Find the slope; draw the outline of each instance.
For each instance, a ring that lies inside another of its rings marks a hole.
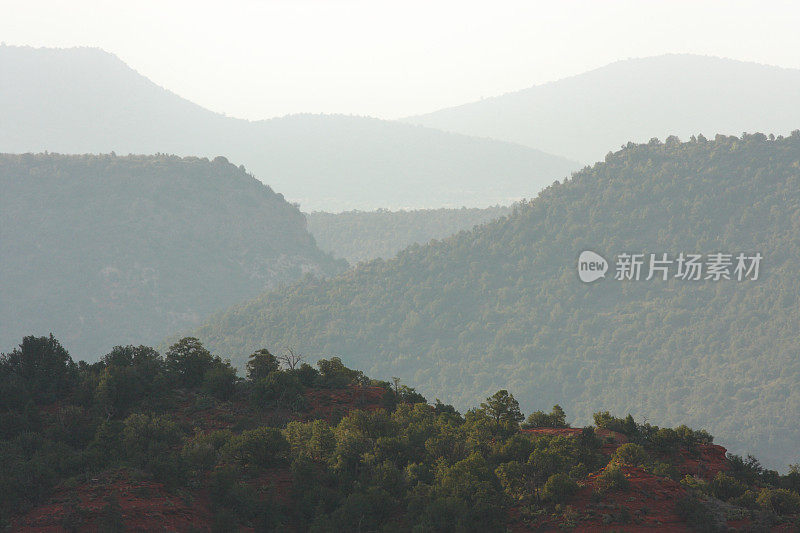
[[[800,363],[796,357],[800,314],[797,279],[800,250],[796,236],[800,229],[800,131],[772,141],[761,134],[680,143],[677,139],[627,147],[562,184],[552,186],[508,217],[426,246],[412,246],[390,261],[375,260],[328,281],[309,281],[281,291],[270,292],[218,315],[195,333],[215,349],[241,363],[243,355],[257,347],[292,347],[315,358],[323,354],[349,354],[351,361],[378,377],[400,376],[415,382],[423,393],[445,393],[460,406],[472,405],[504,384],[524,403],[542,408],[559,402],[582,422],[598,407],[706,427],[738,451],[755,451],[773,465],[789,459],[800,436],[796,421],[800,411]],[[757,281],[687,281],[678,279],[622,282],[609,279],[586,285],[575,275],[578,254],[588,248],[611,258],[622,252],[713,253],[760,252],[765,258]]]
[[[470,135],[483,136],[523,144],[586,163],[600,160],[610,148],[614,149],[629,141],[642,142],[672,134],[685,138],[694,133],[738,135],[745,131],[769,131],[786,134],[800,126],[800,109],[796,104],[800,91],[800,71],[719,58],[689,55],[666,55],[655,57],[620,61],[583,74],[492,98],[406,119],[408,122]]]
[[[54,151],[64,153],[171,153],[187,156],[214,156],[221,153],[251,169],[258,177],[308,210],[326,210],[476,206],[509,202],[532,194],[581,165],[527,147],[364,117],[328,115],[300,115],[254,122],[214,114],[152,83],[112,55],[97,49],[40,49],[0,46],[0,152]]]
[[[318,212],[306,213],[309,231],[314,237],[320,248],[336,256],[345,258],[352,264],[377,258],[389,259],[405,248],[415,243],[423,244],[433,239],[441,239],[510,213],[512,208],[504,206],[493,206],[485,208],[436,209],[391,211],[384,209],[373,211],[351,211],[338,213]]]
[[[168,156],[66,156],[51,154],[0,155],[0,258],[0,349],[10,349],[26,332],[57,333],[74,352],[91,361],[112,347],[111,342],[155,341],[174,331],[194,325],[209,314],[282,282],[291,282],[307,272],[323,275],[339,272],[345,266],[318,249],[307,231],[302,213],[249,174],[220,157],[214,160]]]

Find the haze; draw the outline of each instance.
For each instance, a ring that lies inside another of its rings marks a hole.
[[[301,112],[344,113],[392,119],[448,107],[574,75],[619,59],[682,52],[726,57],[800,69],[800,33],[796,32],[800,9],[787,1],[766,11],[758,2],[509,2],[488,4],[473,2],[243,2],[216,3],[147,1],[115,4],[87,0],[66,2],[29,1],[6,4],[0,23],[0,39],[8,44],[55,47],[94,46],[110,51],[154,82],[213,111],[253,120]]]

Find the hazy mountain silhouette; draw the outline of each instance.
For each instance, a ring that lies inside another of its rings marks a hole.
[[[623,60],[586,73],[484,100],[404,119],[408,122],[460,133],[520,143],[589,164],[603,158],[606,153],[629,141],[646,142],[653,137],[665,138],[671,134],[685,139],[696,133],[738,135],[746,131],[760,131],[787,134],[800,126],[800,71],[734,60],[694,55],[666,55],[641,59]]]
[[[342,271],[347,265],[320,251],[306,228],[305,216],[276,193],[223,158],[213,160],[167,156],[75,156],[22,154],[0,156],[0,336],[0,351],[8,351],[25,335],[55,333],[74,354],[93,360],[106,353],[115,344],[152,343],[173,332],[200,322],[206,315],[279,284],[294,281],[307,272],[325,275]]]
[[[47,49],[3,46],[0,51],[0,152],[54,151],[64,153],[169,153],[212,157],[221,154],[253,171],[257,177],[308,209],[341,210],[350,209],[482,206],[531,196],[545,186],[579,168],[579,164],[526,147],[503,142],[474,138],[410,125],[364,117],[329,115],[300,115],[255,122],[226,117],[204,109],[152,83],[111,54],[93,48]]]

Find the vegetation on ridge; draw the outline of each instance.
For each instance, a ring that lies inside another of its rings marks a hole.
[[[724,455],[708,433],[685,427],[665,428],[597,412],[593,428],[565,429],[562,409],[554,406],[548,426],[541,413],[533,413],[521,429],[522,409],[512,393],[502,389],[463,415],[439,400],[433,405],[409,386],[372,380],[334,358],[320,360],[314,369],[292,351],[279,358],[262,348],[250,356],[247,379],[240,379],[229,363],[210,353],[196,338],[183,338],[169,349],[163,357],[150,347],[118,346],[97,363],[75,363],[53,336],[24,338],[19,348],[0,357],[0,520],[7,529],[43,528],[79,531],[161,530],[165,528],[224,531],[234,529],[317,531],[491,531],[547,529],[580,524],[586,526],[679,524],[723,527],[730,520],[755,526],[795,523],[800,512],[800,473],[795,469],[783,476],[761,467],[755,459]]]

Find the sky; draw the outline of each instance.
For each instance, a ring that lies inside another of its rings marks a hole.
[[[475,101],[584,72],[618,60],[672,53],[694,53],[751,61],[790,68],[800,68],[800,4],[793,2],[679,1],[482,1],[314,1],[310,0],[185,2],[176,0],[121,2],[89,0],[50,1],[4,0],[0,22],[0,40],[7,44],[54,47],[93,46],[112,52],[150,80],[206,108],[235,117],[256,120],[296,113],[340,113],[392,119]]]

